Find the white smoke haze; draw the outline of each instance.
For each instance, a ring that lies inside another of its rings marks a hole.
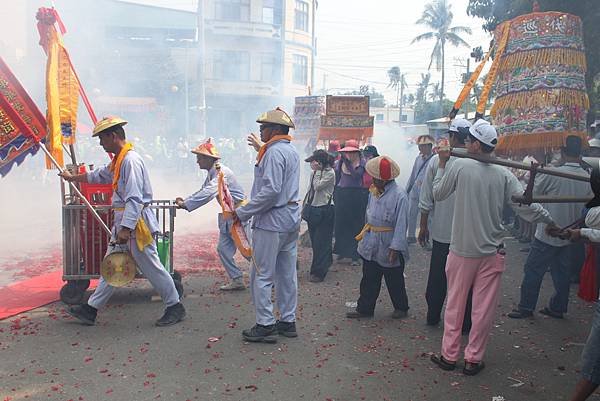
[[[206,136],[214,136],[224,164],[233,169],[248,194],[251,186],[255,152],[246,146],[245,137],[251,131],[257,131],[255,119],[262,112],[280,104],[290,111],[294,107],[290,100],[275,96],[259,101],[257,97],[235,100],[233,107],[240,112],[232,116],[223,112],[207,122],[207,135],[200,135],[198,86],[196,82],[198,53],[188,39],[196,34],[173,26],[174,37],[160,43],[137,48],[132,45],[132,30],[119,31],[118,26],[135,27],[148,25],[148,18],[160,21],[160,11],[149,7],[147,13],[133,13],[110,19],[105,17],[119,2],[111,0],[55,0],[54,4],[62,17],[67,29],[64,41],[98,117],[108,114],[118,114],[130,122],[125,128],[128,137],[147,162],[155,199],[173,199],[178,196],[185,197],[198,190],[204,181],[205,172],[200,173],[191,153],[184,161],[179,158],[176,147],[181,138],[187,138],[188,147],[194,147]],[[2,271],[2,264],[31,253],[47,252],[61,248],[62,235],[60,182],[55,170],[45,170],[43,153],[39,153],[25,161],[0,180],[0,275]],[[49,0],[0,1],[0,54],[44,114],[46,106],[45,95],[45,55],[39,44],[35,15],[38,8],[52,6]],[[406,141],[406,136],[396,127],[376,125],[374,141],[380,153],[390,155],[401,166],[400,184],[405,185],[418,149]],[[176,213],[175,246],[179,234],[216,232],[219,205],[215,201],[191,213],[181,210]],[[91,138],[92,122],[80,101],[76,153],[78,161],[97,166],[107,163],[108,158],[96,140]],[[213,100],[207,95],[208,110],[222,108],[227,99]],[[260,41],[251,41],[256,52],[273,52],[273,46],[262,45]],[[223,40],[222,49],[237,49],[240,43]],[[206,55],[205,66],[212,68],[215,62],[213,53]],[[135,105],[119,103],[123,99],[135,99]],[[304,143],[296,142],[304,161]],[[307,163],[302,162],[303,177],[309,173]],[[189,26],[189,14],[179,17]],[[136,40],[145,43],[144,32]],[[211,83],[216,91],[220,84],[216,81]],[[307,189],[303,178],[301,193]],[[186,102],[190,111],[185,112]]]

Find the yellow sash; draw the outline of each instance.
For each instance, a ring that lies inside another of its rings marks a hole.
[[[154,242],[154,239],[146,223],[141,216],[137,221],[135,229],[136,241],[139,251],[143,252],[144,248]],[[115,208],[114,211],[124,211],[126,208]]]
[[[380,191],[374,184],[371,184],[369,188],[369,192],[374,196],[377,198],[381,197],[383,195],[384,191]]]
[[[363,239],[367,232],[391,232],[395,229],[393,227],[375,226],[372,225],[368,223],[366,223],[363,228],[359,234],[355,236],[355,240],[359,241]]]
[[[281,140],[287,140],[292,141],[292,137],[289,135],[275,135],[267,142],[263,144],[259,150],[257,157],[257,161],[256,165],[258,165],[264,156],[266,152],[267,148],[275,142]]]
[[[113,173],[113,177],[112,186],[114,191],[117,191],[118,185],[118,181],[120,177],[120,170],[122,162],[127,153],[128,152],[133,149],[133,145],[130,143],[126,143],[117,156],[113,160],[110,167],[110,171]]]

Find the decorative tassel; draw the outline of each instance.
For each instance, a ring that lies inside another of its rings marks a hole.
[[[587,144],[587,133],[584,131],[556,131],[552,132],[513,134],[500,136],[495,150],[500,153],[513,152],[525,150],[534,150],[545,149],[543,150],[557,149],[565,145],[566,138],[569,136],[577,136],[581,138],[584,144]]]
[[[547,90],[541,89],[541,90],[517,92],[496,98],[491,110],[492,116],[495,116],[499,110],[521,108],[528,109],[550,105],[557,106],[565,106],[570,107],[577,106],[587,110],[589,107],[589,101],[587,93],[581,91],[569,89],[555,89]]]
[[[500,61],[499,71],[502,72],[522,67],[527,67],[531,68],[543,65],[574,65],[580,67],[585,72],[587,68],[585,53],[581,50],[562,48],[546,48],[526,51],[521,51],[510,54],[505,54]]]

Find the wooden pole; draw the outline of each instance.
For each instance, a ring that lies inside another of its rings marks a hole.
[[[452,149],[450,155],[461,158],[468,158],[486,163],[495,164],[511,168],[522,169],[520,170],[536,171],[537,173],[551,175],[580,181],[589,182],[590,178],[589,175],[569,173],[551,168],[505,159],[483,154],[475,154],[469,153],[464,149]]]
[[[89,202],[81,193],[77,187],[73,182],[68,182],[71,188],[81,199],[81,200],[104,231],[110,236],[112,235],[111,231],[102,219],[98,214],[94,208]],[[54,165],[61,173],[65,171],[52,156],[43,143],[39,142],[39,145],[48,158],[49,158]]]
[[[586,203],[590,201],[593,197],[585,197],[563,196],[548,196],[542,195],[534,196],[530,199],[528,199],[524,196],[513,195],[511,199],[513,202],[522,204],[539,203]]]

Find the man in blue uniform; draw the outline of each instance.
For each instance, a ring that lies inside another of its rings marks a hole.
[[[106,117],[97,123],[93,131],[93,137],[99,137],[101,145],[105,151],[116,155],[110,164],[87,173],[74,175],[66,171],[59,175],[67,181],[113,184],[112,205],[114,209],[114,220],[111,241],[128,248],[138,267],[161,297],[166,308],[163,316],[156,322],[156,326],[169,326],[177,323],[185,317],[185,309],[179,298],[173,280],[160,261],[153,235],[159,231],[159,226],[155,216],[147,206],[152,200],[152,190],[147,170],[142,158],[126,140],[123,126],[128,123],[119,117]],[[97,287],[86,304],[71,307],[67,312],[87,325],[94,325],[98,309],[106,304],[114,291],[114,287],[109,284],[101,277]]]
[[[260,115],[256,122],[260,124],[260,133],[261,141],[256,141],[252,144],[258,151],[257,161],[254,171],[254,180],[249,203],[235,210],[235,215],[243,222],[253,217],[252,229],[253,266],[251,271],[250,282],[256,315],[256,325],[242,332],[245,341],[275,343],[277,334],[296,338],[297,276],[296,270],[297,254],[297,242],[300,224],[299,184],[300,164],[299,155],[291,143],[292,137],[288,135],[289,128],[295,128],[291,118],[282,110],[278,108]],[[271,300],[272,285],[275,285],[275,296],[281,319],[276,321]]]

